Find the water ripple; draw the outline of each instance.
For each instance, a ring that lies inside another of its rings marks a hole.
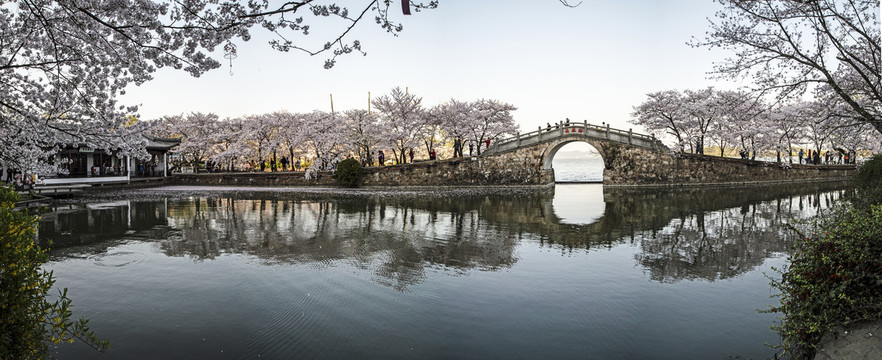
[[[89,256],[93,260],[93,264],[100,267],[113,268],[120,268],[138,264],[144,260],[145,256],[143,253],[128,251],[111,251],[106,253]]]

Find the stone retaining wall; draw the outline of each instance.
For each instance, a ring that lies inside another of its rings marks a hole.
[[[661,153],[614,145],[604,146],[605,157],[604,183],[609,185],[632,186],[667,186],[728,184],[771,183],[822,181],[838,179],[847,179],[855,173],[855,165],[814,165],[784,164],[702,155]]]
[[[554,183],[553,172],[532,166],[525,166],[520,162],[514,167],[511,158],[505,157],[476,158],[444,160],[419,162],[412,164],[365,168],[364,182],[361,186],[389,187],[491,186],[496,185],[546,186]],[[182,185],[223,186],[337,186],[332,172],[321,172],[318,179],[306,180],[302,171],[296,172],[211,173],[189,174],[176,174],[168,183]]]
[[[610,143],[591,144],[597,147],[604,159],[604,184],[610,186],[700,186],[819,181],[846,179],[854,174],[855,167],[851,165],[783,165],[774,163],[688,154],[674,154],[634,148]],[[363,186],[376,187],[438,187],[461,186],[551,186],[554,182],[553,169],[545,169],[549,148],[556,144],[540,144],[534,146],[485,157],[477,157],[418,162],[411,164],[366,168]],[[258,172],[252,173],[186,174],[175,175],[170,183],[188,185],[265,186],[337,186],[332,172],[321,172],[319,179],[306,180],[302,172]]]
[[[553,171],[544,170],[535,165],[531,165],[526,159],[518,159],[506,156],[494,156],[483,158],[463,158],[459,159],[419,162],[411,164],[368,169],[365,178],[364,186],[468,186],[513,185],[542,186],[554,184]]]

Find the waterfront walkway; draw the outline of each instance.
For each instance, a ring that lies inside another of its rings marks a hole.
[[[848,331],[843,330],[837,331],[836,336],[828,335],[824,338],[818,352],[816,353],[815,360],[873,360],[882,359],[882,325],[882,320],[866,323],[851,327]]]

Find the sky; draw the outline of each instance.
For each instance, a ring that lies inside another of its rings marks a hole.
[[[278,52],[266,44],[273,36],[255,27],[250,42],[236,41],[239,56],[232,61],[232,72],[220,49],[213,55],[225,65],[196,79],[181,71],[160,68],[153,81],[128,88],[121,101],[126,104],[140,104],[139,116],[143,119],[194,112],[216,113],[224,118],[286,110],[292,112],[331,111],[331,96],[335,112],[367,107],[369,99],[388,94],[396,85],[421,98],[427,108],[451,100],[497,99],[518,107],[512,114],[522,133],[566,118],[643,132],[642,128],[630,124],[632,108],[645,100],[647,93],[670,89],[731,88],[735,86],[711,79],[708,72],[729,53],[686,45],[692,37],[702,39],[709,28],[708,21],[721,6],[711,0],[585,0],[576,8],[565,7],[557,0],[440,0],[439,8],[404,16],[396,5],[391,10],[393,20],[403,22],[404,30],[396,37],[387,34],[368,17],[349,34],[349,41],[359,39],[368,55],[352,54],[338,58],[337,65],[328,71],[323,66],[326,54],[313,56],[300,52]],[[330,39],[328,31],[341,30],[344,24],[329,18],[312,22],[312,34],[299,43],[319,45]],[[366,1],[346,0],[336,2],[355,11]]]

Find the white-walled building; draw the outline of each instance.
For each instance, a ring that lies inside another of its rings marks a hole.
[[[168,153],[171,149],[180,144],[180,139],[161,138],[147,135],[142,135],[147,141],[146,149],[151,158],[145,161],[127,156],[120,156],[112,151],[108,154],[104,149],[95,149],[82,146],[68,146],[60,150],[56,156],[56,164],[60,164],[58,174],[40,174],[44,184],[48,185],[67,184],[124,183],[139,178],[164,177],[168,176]]]

